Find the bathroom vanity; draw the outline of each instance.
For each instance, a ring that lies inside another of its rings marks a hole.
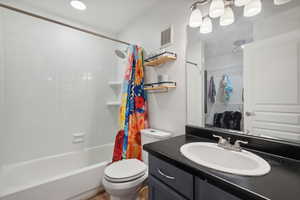
[[[263,13],[250,20],[242,13],[243,9],[237,6],[232,7],[236,21],[228,27],[219,27],[217,23],[213,23],[213,30],[208,34],[199,34],[198,28],[187,26],[186,63],[186,130],[186,135],[157,143],[147,145],[143,148],[150,153],[150,196],[152,200],[169,199],[209,200],[300,200],[300,194],[300,67],[299,62],[300,26],[296,23],[284,23],[281,16],[288,17],[292,21],[300,19],[293,10],[300,6],[300,1],[286,1],[294,4],[274,5],[274,1],[262,1]],[[199,0],[190,8],[196,12],[196,8],[200,10],[206,10]],[[239,150],[241,145],[244,150],[240,154],[231,152]],[[249,152],[249,157],[240,158]]]
[[[251,199],[258,200],[298,200],[300,196],[300,158],[300,146],[273,140],[262,139],[251,136],[246,136],[223,131],[217,131],[210,129],[190,127],[186,126],[186,135],[177,137],[167,140],[144,145],[144,149],[150,154],[149,159],[149,174],[150,200],[247,200]],[[259,156],[268,162],[271,167],[271,171],[265,175],[261,176],[244,176],[227,173],[208,168],[194,162],[183,156],[180,151],[181,147],[186,144],[196,142],[204,142],[217,143],[213,136],[214,134],[226,138],[230,137],[234,140],[242,140],[250,142],[244,147],[249,151]]]
[[[211,184],[205,179],[199,177],[185,171],[165,161],[154,156],[150,156],[150,175],[149,179],[150,191],[150,199],[157,200],[180,200],[191,199],[202,200],[211,199],[216,200],[220,199],[225,200],[239,200],[240,198],[236,197],[217,187]]]

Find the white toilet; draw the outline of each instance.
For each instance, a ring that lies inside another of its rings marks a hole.
[[[147,179],[148,175],[148,165],[147,167],[148,160],[148,156],[147,152],[143,151],[143,157],[144,163],[136,159],[129,159],[116,162],[106,167],[104,174],[103,183],[106,192],[110,194],[112,200],[136,200],[139,190],[143,185]],[[160,131],[152,129],[146,129],[141,131],[141,139],[143,145],[149,143],[166,139],[170,138],[172,134],[170,133]]]

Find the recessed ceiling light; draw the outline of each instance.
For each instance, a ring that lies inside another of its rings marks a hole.
[[[277,5],[281,5],[289,2],[292,0],[274,0],[274,4]]]
[[[71,0],[71,2],[70,3],[73,8],[80,10],[86,10],[87,7],[82,1],[78,0]]]

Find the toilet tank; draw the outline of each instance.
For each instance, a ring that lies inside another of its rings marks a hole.
[[[144,129],[142,130],[141,131],[141,139],[142,145],[146,144],[163,140],[168,139],[172,137],[172,134],[168,132],[160,131],[162,130],[148,129]],[[148,163],[148,154],[147,152],[143,150],[142,156],[145,163]]]

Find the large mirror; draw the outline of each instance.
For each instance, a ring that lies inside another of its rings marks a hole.
[[[207,21],[201,24],[202,29],[187,27],[188,40],[186,58],[187,102],[187,124],[195,126],[218,128],[236,131],[240,133],[300,143],[300,1],[296,0],[276,6],[273,0],[262,1],[261,10],[256,16],[246,17],[245,8],[235,6],[232,1],[225,1],[225,5],[229,6],[234,14],[234,22],[227,26],[224,21],[220,23],[220,18],[211,18],[212,27],[207,27]],[[205,19],[209,14],[209,3],[204,5],[195,4]]]

